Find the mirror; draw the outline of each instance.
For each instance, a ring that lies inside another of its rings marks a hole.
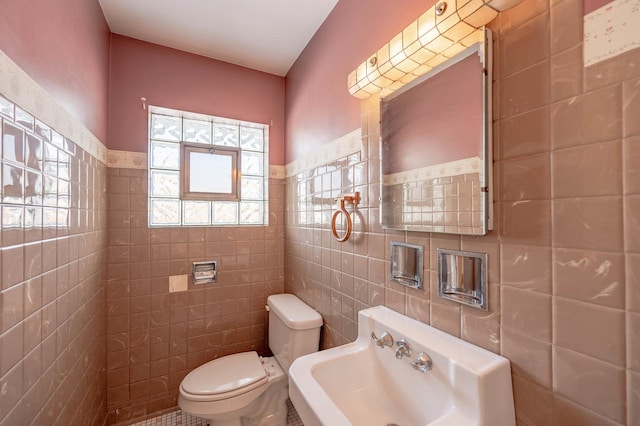
[[[491,33],[485,29],[484,43],[477,43],[399,90],[381,99],[380,104],[381,158],[381,223],[383,228],[391,229],[459,234],[484,235],[492,228],[491,157]]]

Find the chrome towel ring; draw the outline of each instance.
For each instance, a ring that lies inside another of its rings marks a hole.
[[[348,240],[352,232],[353,222],[350,214],[345,207],[345,202],[351,203],[354,207],[358,205],[360,201],[360,196],[358,191],[354,192],[355,193],[342,194],[336,199],[337,203],[337,209],[332,216],[331,225],[332,234],[338,242],[344,242]],[[341,213],[345,216],[346,224],[346,230],[343,236],[339,235],[336,228],[336,222]]]

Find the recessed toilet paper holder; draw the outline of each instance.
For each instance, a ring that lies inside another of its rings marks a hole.
[[[487,254],[465,251],[460,251],[437,248],[438,268],[438,296],[453,301],[484,310],[488,310],[487,279]]]
[[[192,279],[193,284],[215,283],[217,279],[217,261],[201,261],[199,262],[193,262]]]

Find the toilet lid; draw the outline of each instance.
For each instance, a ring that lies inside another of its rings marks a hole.
[[[198,395],[214,395],[242,390],[243,393],[259,386],[267,380],[267,374],[256,352],[252,351],[225,356],[209,362],[195,369],[186,376],[182,383],[182,387],[187,393]]]

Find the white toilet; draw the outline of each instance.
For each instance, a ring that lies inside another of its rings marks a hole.
[[[180,408],[186,412],[209,420],[211,426],[239,426],[243,425],[274,426],[286,426],[288,387],[288,370],[292,362],[298,357],[318,351],[322,316],[291,293],[268,296],[266,308],[269,312],[269,346],[275,357],[262,358],[254,351],[235,354],[222,357],[209,362],[190,372],[181,382],[178,401]]]

